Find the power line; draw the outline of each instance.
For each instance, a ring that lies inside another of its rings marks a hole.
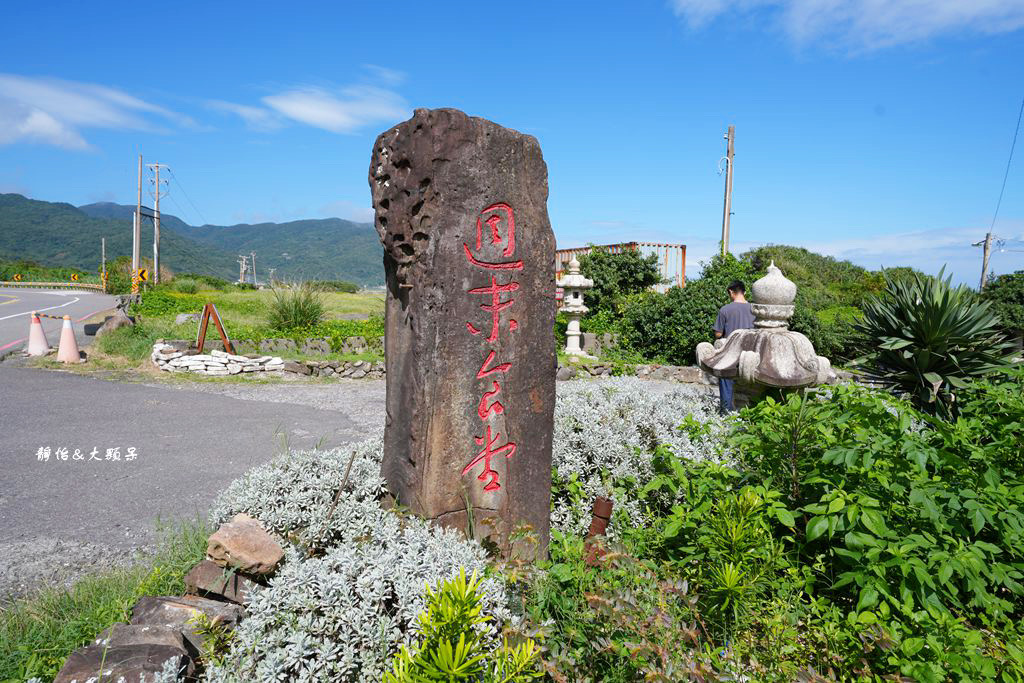
[[[202,213],[188,195],[180,181],[172,171],[171,172],[172,178],[181,190],[183,194],[204,224],[210,224],[206,220]]]
[[[1021,106],[1018,118],[1004,175],[995,211],[989,233],[991,233],[994,228],[1003,197],[1008,176],[1010,169],[1016,143],[1019,132],[1021,121],[1024,116],[1024,98],[1022,98]]]
[[[1024,98],[1022,98],[1021,107],[1019,112],[1014,134],[1012,141],[1007,163],[991,225],[985,240],[973,246],[983,246],[983,260],[980,284],[979,289],[984,289],[993,238],[993,232],[1003,198],[1006,184],[1011,165],[1016,143],[1020,128],[1021,121],[1024,116]]]

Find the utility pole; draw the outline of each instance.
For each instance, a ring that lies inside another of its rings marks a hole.
[[[106,278],[105,255],[105,237],[101,237],[101,279],[105,282]]]
[[[141,218],[142,194],[142,185],[143,163],[142,155],[140,154],[138,160],[138,194],[136,211],[134,215],[133,226],[132,271],[133,278],[140,267]]]
[[[159,206],[161,194],[160,175],[160,170],[161,166],[166,168],[166,164],[155,163],[146,165],[153,170],[155,175],[153,196],[154,198],[154,218],[153,267],[153,271],[152,275],[154,284],[159,283],[160,279],[160,260],[159,256],[160,240],[160,211]]]
[[[243,283],[245,280],[245,274],[247,270],[247,256],[243,255],[239,255],[239,261],[240,269],[238,281],[239,283]]]
[[[729,237],[731,212],[731,199],[733,183],[733,165],[734,151],[735,129],[735,125],[729,125],[727,133],[723,136],[727,141],[727,151],[725,159],[726,169],[724,207],[722,229],[722,255],[725,256],[729,250]]]
[[[986,236],[985,240],[981,243],[983,247],[983,260],[980,283],[979,287],[979,291],[983,291],[986,283],[986,279],[991,252],[992,234],[990,231]]]
[[[269,285],[273,288],[275,268],[270,268],[269,271]]]

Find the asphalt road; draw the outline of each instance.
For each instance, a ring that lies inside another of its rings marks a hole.
[[[23,566],[28,559],[72,556],[68,569],[89,565],[109,551],[145,546],[151,539],[155,521],[205,516],[214,497],[239,475],[279,453],[284,439],[291,448],[331,447],[367,437],[367,421],[338,410],[287,403],[245,400],[213,392],[109,381],[67,372],[18,367],[0,362],[0,576],[24,577],[33,573]],[[351,381],[338,390],[364,393],[361,382]],[[120,460],[106,460],[107,449],[119,448]],[[340,401],[335,405],[360,405],[354,393],[351,401]],[[68,448],[67,461],[57,458],[59,448]],[[49,460],[39,460],[40,448],[50,451]],[[12,587],[0,579],[0,596]],[[377,391],[369,400],[382,403],[382,391]],[[128,461],[129,449],[134,449],[135,459]]]
[[[0,356],[23,348],[27,339],[31,312],[36,311],[56,316],[71,315],[80,347],[85,340],[81,322],[97,313],[113,308],[116,302],[114,297],[96,292],[68,290],[43,290],[8,288],[0,288]],[[49,344],[54,348],[58,345],[62,320],[42,317],[41,321]]]

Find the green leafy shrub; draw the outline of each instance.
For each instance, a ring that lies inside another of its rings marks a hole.
[[[359,291],[359,286],[352,282],[337,280],[317,280],[310,283],[322,291],[349,293],[355,293]]]
[[[268,324],[272,329],[281,330],[289,330],[312,327],[320,323],[324,315],[324,303],[319,290],[307,282],[290,288],[280,288],[273,290],[273,298],[269,307]]]
[[[1000,324],[1004,330],[1009,333],[1021,334],[1024,329],[1024,269],[1011,274],[1005,274],[992,278],[987,284],[983,293],[984,300],[991,302],[993,310],[1000,318]]]
[[[222,291],[229,289],[231,284],[227,279],[200,273],[180,273],[176,275],[175,280],[182,279],[186,279],[193,280],[200,284],[201,288],[212,289]]]
[[[941,274],[937,277],[918,276],[890,281],[882,294],[864,302],[864,315],[855,328],[874,344],[864,359],[867,371],[877,379],[910,395],[918,408],[947,418],[955,413],[956,391],[966,387],[969,381],[1006,366],[1011,345],[1001,335],[999,317],[992,311],[990,302],[979,300],[976,294],[965,286],[951,287],[949,277],[943,279]]]
[[[192,313],[201,311],[206,300],[196,295],[176,292],[165,286],[159,286],[142,293],[140,302],[131,307],[130,313],[146,316],[154,316],[173,315],[181,313]]]
[[[714,671],[704,650],[696,597],[691,595],[687,583],[666,575],[657,564],[625,553],[602,550],[600,561],[591,566],[585,561],[587,551],[581,538],[556,532],[552,534],[551,561],[523,584],[524,605],[529,624],[544,625],[540,628],[543,665],[550,679],[556,681],[601,681],[605,683],[631,683],[635,681],[663,681],[698,680]]]
[[[664,295],[652,291],[634,295],[623,304],[620,327],[623,345],[640,353],[646,358],[679,365],[695,364],[695,350],[698,342],[713,340],[713,327],[719,308],[730,301],[726,288],[734,280],[741,280],[749,285],[755,275],[750,266],[730,255],[717,255],[705,266],[700,278],[689,283],[684,288],[673,287]]]
[[[595,249],[581,256],[580,263],[581,273],[594,281],[594,286],[586,294],[586,304],[593,315],[599,312],[617,310],[625,298],[632,294],[641,292],[661,281],[657,255],[653,254],[645,257],[637,250],[626,249],[616,253]]]
[[[744,412],[744,428],[732,441],[743,466],[754,477],[782,488],[790,509],[799,512],[797,546],[807,595],[822,597],[845,611],[861,632],[877,631],[892,644],[872,652],[866,661],[874,673],[900,673],[918,680],[942,680],[947,676],[974,679],[1024,675],[1024,654],[1016,643],[1015,623],[1024,611],[1024,482],[1016,472],[999,467],[1006,434],[992,438],[973,418],[963,417],[951,424],[931,417],[892,397],[851,386],[833,388],[827,401],[793,394],[782,404],[769,398]]]
[[[176,277],[172,282],[172,286],[176,291],[187,294],[195,294],[199,289],[199,284],[196,280],[192,279]]]
[[[505,641],[501,647],[491,649],[483,637],[483,630],[491,618],[484,614],[480,592],[480,580],[475,572],[468,580],[462,568],[456,577],[444,580],[437,590],[427,587],[426,608],[417,621],[419,633],[418,641],[411,649],[404,646],[392,661],[392,670],[384,675],[384,683],[429,683],[434,681],[488,683],[520,683],[539,679],[543,674],[537,665],[538,649],[531,639],[512,647]]]

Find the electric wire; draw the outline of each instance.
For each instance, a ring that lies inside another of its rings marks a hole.
[[[191,199],[187,192],[176,175],[172,170],[169,169],[171,176],[189,203],[196,212],[204,225],[209,225],[202,213]]]
[[[1011,165],[1016,143],[1020,128],[1022,117],[1024,117],[1024,98],[1022,98],[1021,105],[1008,159],[996,207],[991,224],[989,233],[991,234],[997,219],[1003,198],[1006,184]]]

